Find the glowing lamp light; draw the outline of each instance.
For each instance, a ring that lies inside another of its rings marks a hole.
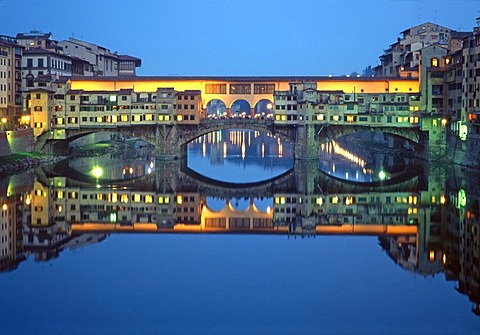
[[[0,121],[3,123],[6,123],[7,122],[7,118],[3,117]]]
[[[267,214],[270,214],[271,213],[271,209],[270,206],[267,206],[266,210]]]
[[[467,200],[466,193],[464,189],[460,189],[458,193],[458,203],[459,207],[465,207],[467,202]]]
[[[383,170],[379,172],[379,176],[380,180],[385,180],[387,176],[387,173],[386,175],[385,170],[384,172]]]
[[[96,166],[92,169],[91,174],[91,175],[97,178],[100,178],[103,174],[103,169],[101,167],[97,166]]]
[[[267,107],[267,109],[271,110],[273,107],[272,103],[268,103],[266,107]]]
[[[2,208],[4,212],[5,211],[6,211],[8,207],[7,204],[3,204]]]

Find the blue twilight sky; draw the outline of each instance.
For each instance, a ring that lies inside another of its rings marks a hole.
[[[91,0],[0,0],[0,34],[13,35],[35,29],[44,32],[52,32],[54,39],[60,40],[74,37],[107,47],[112,51],[134,55],[142,59],[143,63],[138,73],[144,75],[333,75],[349,74],[354,71],[360,72],[368,65],[375,66],[382,51],[395,41],[401,31],[417,24],[430,21],[456,30],[471,31],[476,24],[475,19],[480,16],[480,2],[476,0],[376,0],[353,1],[335,0],[205,0],[201,1],[173,0],[144,0],[140,1],[110,0],[95,1]]]

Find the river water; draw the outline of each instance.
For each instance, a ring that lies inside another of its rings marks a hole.
[[[294,161],[292,144],[265,133],[232,130],[210,133],[188,144],[188,159],[165,162],[156,159],[151,147],[134,147],[126,152],[74,158],[20,174],[0,178],[1,223],[0,324],[3,333],[35,333],[300,334],[478,334],[480,330],[479,229],[479,175],[452,166],[444,167],[415,160],[400,150],[379,150],[374,146],[360,146],[348,141],[322,143],[319,161]]]

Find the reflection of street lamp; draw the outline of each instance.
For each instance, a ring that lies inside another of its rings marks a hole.
[[[8,118],[4,117],[0,120],[1,122],[1,128],[4,130],[6,130],[6,127],[7,119]]]

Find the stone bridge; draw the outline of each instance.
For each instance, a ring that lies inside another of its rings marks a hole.
[[[66,140],[51,140],[46,143],[51,147],[49,151],[64,154],[68,153],[69,144],[80,137],[93,133],[106,132],[113,132],[122,134],[127,137],[135,137],[140,138],[156,147],[156,156],[162,159],[169,159],[186,157],[187,144],[200,136],[219,130],[244,129],[268,132],[293,144],[296,159],[317,159],[320,143],[356,132],[377,131],[394,135],[408,140],[418,146],[424,147],[428,140],[428,132],[422,132],[420,128],[351,125],[315,124],[276,124],[273,119],[239,118],[224,118],[226,119],[203,120],[197,125],[165,124],[143,125],[132,125],[128,127],[113,126],[109,127],[94,127],[66,130]]]
[[[424,189],[428,183],[423,169],[419,167],[410,169],[405,173],[389,181],[369,183],[358,183],[335,178],[319,170],[318,162],[311,160],[297,160],[293,168],[280,175],[264,181],[248,183],[231,183],[211,179],[197,173],[187,167],[186,159],[167,161],[157,161],[153,173],[133,179],[115,180],[100,179],[81,173],[70,167],[67,160],[61,162],[53,166],[45,166],[47,177],[64,176],[69,176],[69,186],[75,186],[88,187],[100,184],[139,190],[163,193],[190,192],[198,192],[207,196],[226,198],[265,197],[270,197],[278,193],[297,194],[355,193],[361,193],[377,191],[386,192],[403,192]]]

